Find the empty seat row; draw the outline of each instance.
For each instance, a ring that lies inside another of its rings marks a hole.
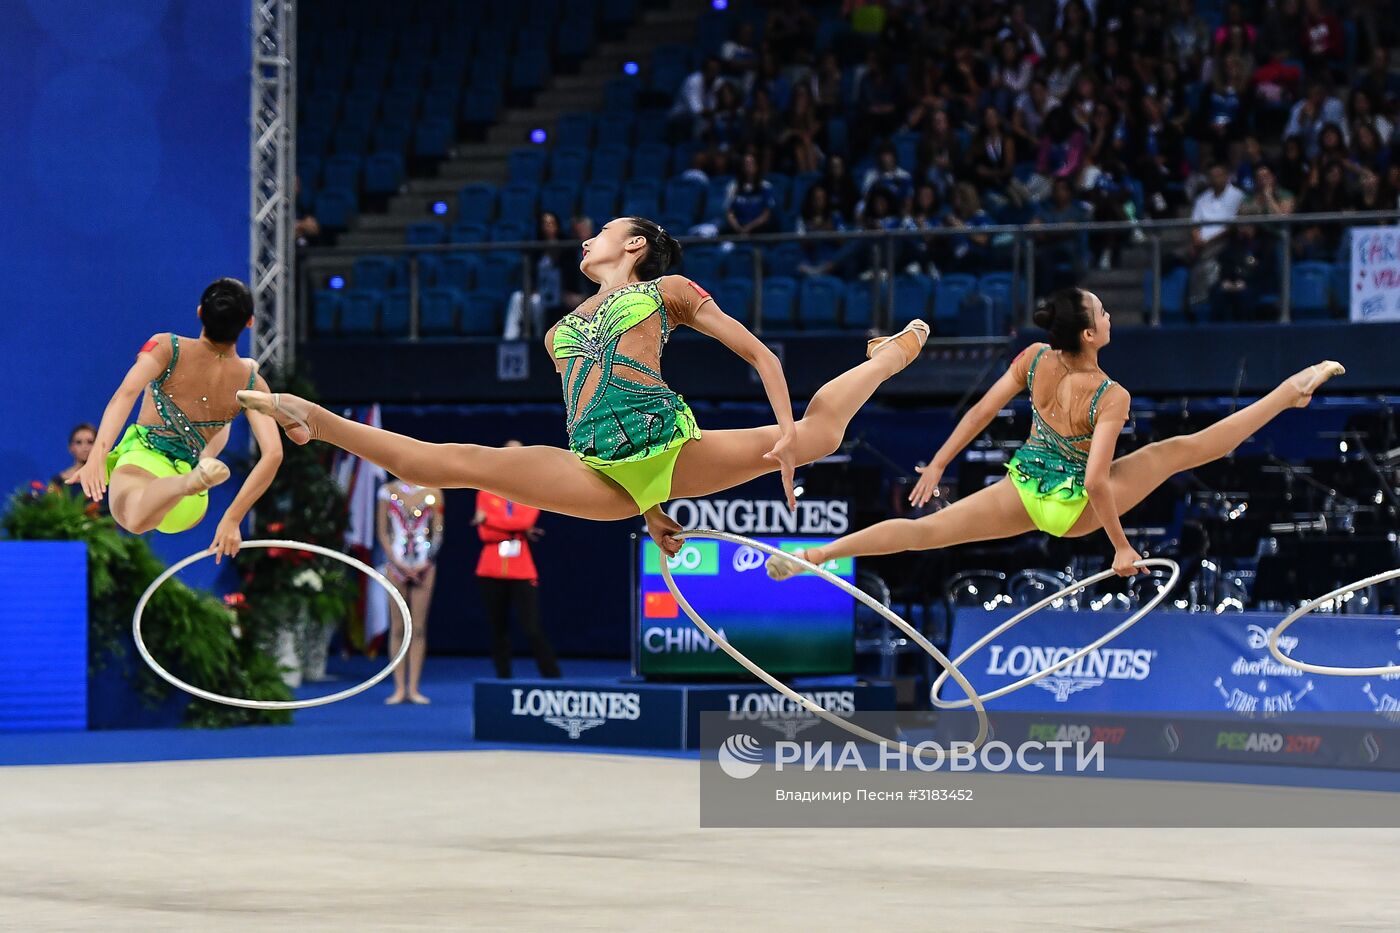
[[[404,337],[410,334],[410,296],[407,289],[382,290],[356,289],[348,291],[325,290],[317,291],[313,299],[312,328],[318,336],[366,337],[373,336]],[[504,293],[487,290],[463,291],[453,288],[428,288],[419,295],[419,335],[424,336],[497,336],[501,333],[505,301]]]

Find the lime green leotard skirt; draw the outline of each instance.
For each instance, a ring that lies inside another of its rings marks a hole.
[[[121,466],[136,467],[158,478],[188,474],[193,468],[189,462],[158,448],[152,440],[149,426],[133,424],[127,428],[119,442],[108,454],[106,462],[106,474],[109,481],[114,471]],[[169,534],[181,532],[193,527],[201,521],[208,508],[208,491],[202,491],[196,495],[184,496],[168,512],[157,527],[158,531]]]
[[[1015,487],[1028,514],[1037,529],[1062,538],[1074,525],[1088,504],[1088,497],[1081,480],[1070,470],[1058,482],[1045,463],[1033,463],[1023,447],[1007,464],[1008,476]]]
[[[670,498],[674,468],[683,445],[702,436],[692,411],[680,396],[662,387],[645,387],[635,383],[620,390],[615,384],[604,391],[612,395],[611,405],[599,406],[575,424],[570,445],[586,465],[621,486],[634,501],[642,514]]]

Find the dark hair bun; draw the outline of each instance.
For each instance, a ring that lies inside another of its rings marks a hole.
[[[682,246],[667,230],[662,229],[659,245],[665,258],[665,268],[667,272],[680,265],[682,258]]]
[[[1093,328],[1094,324],[1087,300],[1087,293],[1078,288],[1066,288],[1049,295],[1033,314],[1033,323],[1049,332],[1048,342],[1053,349],[1074,353],[1081,351],[1082,332]]]
[[[1055,317],[1053,310],[1047,303],[1042,302],[1038,305],[1033,314],[1033,321],[1036,326],[1046,330],[1050,329]]]

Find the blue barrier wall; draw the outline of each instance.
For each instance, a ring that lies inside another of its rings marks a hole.
[[[199,333],[195,308],[204,285],[220,275],[246,278],[248,266],[248,4],[223,0],[134,0],[118,3],[29,2],[8,5],[0,35],[0,87],[5,88],[5,131],[0,134],[0,198],[8,220],[0,226],[0,281],[4,281],[8,325],[0,331],[5,363],[0,372],[0,493],[65,468],[67,431],[79,421],[95,421],[141,344],[154,332]],[[209,544],[212,523],[184,535],[155,541],[167,559]],[[211,504],[214,515],[232,498],[234,482],[217,491]],[[229,448],[243,450],[246,441],[236,438]]]
[[[80,542],[0,542],[0,646],[0,732],[81,729],[87,728],[87,578],[86,545]]]
[[[1400,684],[1395,677],[1345,677],[1310,675],[1274,660],[1265,641],[1281,615],[1255,612],[1219,615],[1154,612],[1111,642],[1062,671],[987,704],[991,709],[1032,711],[1166,712],[1237,713],[1260,715],[1291,713],[1372,713],[1391,718],[1400,710]],[[959,666],[980,693],[1007,685],[1045,667],[1092,641],[1126,618],[1127,613],[1046,611],[1028,618]],[[1279,646],[1288,656],[1323,665],[1372,666],[1400,662],[1400,617],[1320,614],[1301,620],[1284,633]],[[961,609],[955,620],[950,656],[955,657],[1014,611]],[[958,698],[957,686],[944,686],[943,699]]]

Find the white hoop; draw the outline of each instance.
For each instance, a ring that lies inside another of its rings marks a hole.
[[[1180,574],[1179,565],[1174,561],[1163,558],[1151,558],[1134,562],[1136,567],[1165,567],[1170,569],[1170,576],[1167,582],[1151,600],[1124,621],[1093,642],[1046,668],[1013,683],[981,695],[968,691],[968,700],[942,700],[939,693],[947,677],[946,671],[937,678],[930,689],[930,698],[933,705],[941,709],[958,709],[966,707],[975,699],[985,703],[1032,684],[1072,664],[1122,634],[1156,608],[1176,584]],[[1045,607],[1073,593],[1114,576],[1116,572],[1109,568],[1081,581],[1074,582],[1013,616],[981,637],[952,662],[958,666],[996,637]]]
[[[1308,673],[1339,676],[1383,676],[1400,674],[1400,664],[1363,668],[1320,665],[1299,661],[1282,653],[1279,647],[1279,640],[1286,629],[1303,616],[1310,613],[1323,603],[1343,594],[1352,592],[1383,582],[1400,577],[1400,569],[1393,569],[1343,586],[1305,604],[1286,616],[1270,633],[1267,642],[1270,653],[1283,664]]]
[[[172,685],[198,698],[225,705],[259,710],[295,710],[327,705],[361,693],[385,679],[406,657],[412,636],[412,625],[408,605],[392,583],[375,569],[352,557],[322,546],[287,540],[259,539],[242,542],[242,549],[277,547],[314,553],[340,561],[364,573],[386,590],[399,609],[404,621],[404,636],[400,649],[385,668],[366,681],[345,690],[325,696],[293,701],[264,701],[223,696],[186,683],[162,667],[149,652],[142,637],[141,624],[146,605],[158,588],[180,570],[215,553],[212,548],[196,553],[172,565],[152,581],[138,601],[133,618],[133,635],[138,652],[155,673]]]
[[[683,540],[693,537],[710,538],[750,547],[774,557],[795,561],[809,571],[836,586],[880,615],[907,635],[944,667],[944,676],[951,674],[956,682],[975,697],[972,686],[952,662],[920,633],[895,613],[868,594],[837,576],[803,559],[767,544],[735,534],[698,528],[679,533],[675,536]],[[889,740],[850,722],[795,691],[764,670],[731,645],[697,614],[674,583],[666,557],[662,553],[659,563],[663,579],[678,604],[694,624],[709,638],[737,662],[776,691],[821,718],[849,732],[874,743],[899,746],[902,750],[918,752],[901,741]],[[989,723],[980,699],[971,703],[978,718],[979,731],[972,743],[973,750],[981,747],[988,735]]]

